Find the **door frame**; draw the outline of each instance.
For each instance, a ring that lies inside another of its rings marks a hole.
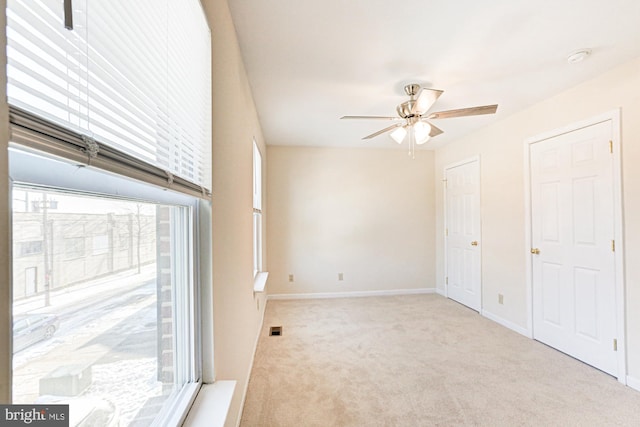
[[[482,237],[482,185],[481,179],[482,175],[480,154],[443,166],[443,182],[444,190],[443,194],[444,216],[444,227],[443,231],[444,239],[444,264],[445,290],[444,295],[449,299],[448,272],[448,246],[447,231],[448,227],[447,204],[447,171],[451,169],[471,163],[477,162],[478,166],[478,185],[479,209],[478,213],[479,217],[479,233]],[[483,292],[482,269],[482,238],[478,247],[480,260],[479,283],[480,304],[479,313],[483,313]]]
[[[525,255],[527,295],[527,332],[529,337],[533,339],[533,276],[532,257],[530,253],[532,246],[532,217],[530,149],[532,144],[604,122],[611,121],[612,125],[613,176],[614,214],[615,263],[614,267],[615,279],[615,317],[617,341],[617,378],[620,383],[627,384],[626,347],[626,317],[625,308],[626,302],[624,268],[624,238],[622,181],[621,168],[621,142],[620,109],[618,108],[594,117],[567,125],[563,127],[542,133],[526,139],[524,143],[524,171],[525,217]]]

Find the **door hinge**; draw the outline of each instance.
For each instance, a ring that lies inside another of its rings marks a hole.
[[[445,277],[445,284],[449,285],[448,284],[448,277]]]
[[[613,143],[611,139],[609,142],[609,145],[610,153],[613,153]]]
[[[611,248],[612,252],[615,252],[615,240],[611,240]]]
[[[617,339],[614,339],[613,342],[613,350],[616,351],[617,351],[618,346],[617,343]]]
[[[446,228],[445,231],[445,236],[448,236],[448,228]]]

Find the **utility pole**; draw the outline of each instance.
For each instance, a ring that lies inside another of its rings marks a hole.
[[[50,270],[49,266],[48,233],[48,224],[47,217],[48,205],[47,194],[43,193],[42,207],[43,211],[43,245],[44,267],[44,276],[45,280],[44,284],[45,290],[45,301],[44,303],[46,307],[50,306]]]
[[[51,305],[50,297],[51,289],[51,275],[52,271],[51,264],[52,264],[51,255],[49,252],[49,242],[53,236],[49,236],[48,217],[48,209],[57,209],[57,201],[47,199],[47,194],[43,191],[43,199],[39,204],[42,209],[43,215],[42,214],[43,222],[43,246],[44,268],[44,284],[45,296],[44,305],[47,307]]]

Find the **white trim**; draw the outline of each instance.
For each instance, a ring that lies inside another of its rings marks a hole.
[[[212,384],[203,384],[190,410],[182,427],[221,427],[225,425],[226,420],[236,385],[236,381],[217,381]]]
[[[198,247],[198,258],[193,260],[197,263],[196,278],[199,306],[196,330],[200,338],[200,366],[203,383],[211,383],[215,382],[214,351],[214,325],[213,302],[213,288],[206,285],[212,283],[212,243],[212,204],[199,202],[195,211],[198,232],[194,238]]]
[[[480,155],[477,155],[458,161],[444,166],[443,170],[446,171],[447,169],[451,169],[457,167],[470,163],[477,161],[479,162],[480,160]],[[446,174],[445,177],[446,179]]]
[[[531,213],[530,146],[535,143],[554,137],[600,123],[611,121],[611,139],[613,143],[613,167],[614,205],[614,221],[615,225],[614,238],[616,243],[615,264],[616,327],[618,344],[617,359],[617,380],[624,384],[628,383],[626,356],[625,286],[624,265],[624,228],[622,206],[623,208],[621,161],[621,148],[620,109],[618,108],[594,117],[584,120],[528,138],[524,142],[524,150],[525,220],[525,244],[527,295],[527,329],[533,338],[533,300],[532,265],[530,251],[532,240]]]
[[[484,309],[480,312],[482,316],[516,332],[529,338],[533,338],[532,337],[529,331],[526,327],[523,327],[505,319],[494,314]]]
[[[544,132],[525,139],[525,145],[528,145],[548,139],[571,132],[610,120],[614,121],[618,121],[618,128],[619,130],[620,109],[618,108],[593,117],[569,124],[565,126]],[[613,136],[616,137],[615,133]]]
[[[268,295],[268,300],[283,300],[306,299],[346,298],[358,297],[381,296],[415,295],[418,294],[431,294],[436,293],[436,288],[418,288],[414,289],[383,290],[373,291],[364,291],[342,292],[316,293],[281,294],[276,294]]]
[[[616,315],[618,351],[618,381],[627,385],[626,334],[626,317],[625,308],[626,304],[625,281],[625,260],[624,224],[622,181],[621,132],[621,113],[619,108],[609,112],[612,124],[613,160],[614,222],[615,220],[614,238],[616,243],[615,266],[616,284],[615,282],[616,304]]]
[[[247,378],[243,388],[243,391],[241,400],[240,411],[238,415],[236,426],[239,427],[240,424],[248,390],[249,383],[254,364],[255,356],[259,342],[262,332],[264,322],[264,318],[266,311],[266,304],[267,302],[265,298],[265,307],[263,308],[259,326],[255,341],[248,370]]]
[[[264,292],[268,277],[269,273],[267,272],[259,272],[254,279],[253,292],[256,293],[260,293]]]
[[[636,389],[634,390],[640,391],[640,379],[634,378],[636,377],[627,376],[626,379],[626,385],[631,388]]]
[[[434,292],[444,297],[447,297],[446,292],[446,288],[440,289],[442,288],[436,288]]]
[[[480,155],[476,155],[444,166],[443,171],[443,184],[444,182],[443,197],[444,228],[443,232],[444,250],[444,281],[445,283],[443,296],[449,298],[448,291],[448,249],[447,228],[448,230],[447,215],[447,171],[454,168],[475,162],[478,162],[478,186],[479,210],[478,215],[480,216],[479,221],[480,246],[477,248],[480,252],[480,269],[479,286],[480,300],[479,311],[482,311],[483,301],[482,264],[482,180],[482,167]]]
[[[198,382],[186,384],[177,397],[177,399],[169,405],[163,405],[156,417],[157,419],[161,420],[168,425],[178,425],[182,426],[195,402],[198,395],[202,389],[202,384]]]
[[[530,252],[532,246],[532,242],[531,187],[531,181],[530,146],[531,143],[528,138],[524,143],[523,152],[524,170],[523,168],[524,184],[525,224],[525,264],[526,286],[526,326],[529,336],[533,339],[533,303],[532,276],[533,274],[532,259]]]

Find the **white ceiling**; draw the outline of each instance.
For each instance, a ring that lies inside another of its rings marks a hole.
[[[401,88],[407,83],[416,82],[445,92],[430,111],[437,111],[497,103],[499,107],[496,115],[434,120],[434,124],[445,132],[425,144],[433,149],[522,109],[640,55],[640,0],[451,0],[445,1],[413,0],[228,0],[266,143],[270,145],[290,145],[356,147],[367,146],[392,148],[397,145],[386,134],[364,143],[361,137],[387,126],[390,122],[339,120],[342,115],[396,115],[395,106],[408,99]],[[585,60],[576,64],[566,63],[568,54],[580,48],[591,48],[593,53]]]

